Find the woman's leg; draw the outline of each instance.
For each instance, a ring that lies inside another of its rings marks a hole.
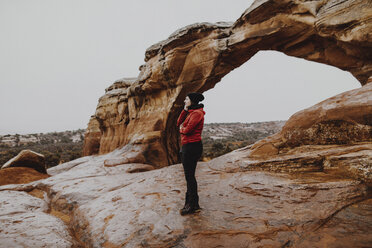
[[[187,154],[185,154],[184,161],[184,172],[187,185],[187,191],[186,193],[188,197],[188,202],[189,204],[194,203],[195,199],[197,195],[197,182],[195,177],[195,173],[197,162],[191,156],[187,156]]]
[[[192,208],[198,209],[199,207],[198,201],[199,199],[197,191],[197,182],[195,177],[195,173],[197,162],[201,156],[202,152],[202,145],[200,141],[195,143],[191,143],[187,144],[182,147],[182,162],[184,170],[185,177],[187,184],[186,200],[185,207],[188,203]]]

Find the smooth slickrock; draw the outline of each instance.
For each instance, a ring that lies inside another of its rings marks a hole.
[[[0,209],[1,215],[8,215],[21,213],[26,212],[45,212],[48,210],[48,206],[46,202],[41,199],[32,196],[22,191],[0,191],[0,197],[2,201],[0,205]]]
[[[47,214],[49,208],[47,202],[38,198],[32,196],[24,192],[12,191],[0,191],[0,248],[19,247],[28,247],[32,248],[41,247],[77,247],[70,234],[66,225],[59,219],[51,215]]]
[[[46,192],[44,196],[51,209],[68,216],[67,224],[74,240],[70,242],[88,247],[227,247],[231,248],[248,247],[308,247],[309,243],[318,242],[315,247],[321,247],[332,239],[334,247],[341,247],[347,238],[339,239],[346,228],[352,235],[353,244],[357,247],[371,243],[371,230],[368,217],[372,215],[372,207],[368,188],[358,181],[320,172],[309,172],[297,174],[278,173],[261,171],[231,171],[229,163],[217,160],[206,163],[200,161],[196,172],[202,211],[196,215],[181,216],[178,210],[182,208],[186,186],[182,166],[178,164],[165,168],[133,174],[125,172],[132,164],[125,164],[109,167],[104,166],[105,161],[119,159],[119,153],[90,157],[75,163],[71,162],[48,170],[52,177],[25,185],[8,185],[0,187],[0,216],[3,223],[8,223],[15,218],[9,213],[9,209],[16,211],[25,203],[15,190],[29,191],[38,189]],[[13,237],[13,228],[17,228],[17,232],[24,233],[24,239],[31,243],[41,239],[45,242],[53,238],[51,233],[40,233],[39,237],[32,236],[34,232],[24,225],[10,226],[6,224],[0,233],[1,237],[9,242]],[[40,221],[33,221],[34,231],[50,225],[40,217]],[[35,217],[45,209],[45,204],[37,203],[44,208],[33,212]],[[19,221],[29,221],[24,214],[17,217]],[[367,218],[360,222],[364,215]]]
[[[293,244],[293,247],[327,247],[331,248],[342,247],[370,247],[372,243],[372,236],[369,231],[372,227],[372,217],[371,213],[372,209],[372,198],[367,200],[353,204],[339,212],[334,216],[320,228],[309,234],[303,239],[298,241]],[[349,227],[353,226],[353,228]]]
[[[2,166],[1,169],[12,167],[27,167],[32,168],[41,173],[46,173],[45,160],[45,159],[44,155],[34,152],[30,150],[22,150],[17,156],[11,159]]]
[[[90,120],[85,138],[84,155],[103,154],[127,145],[134,150],[140,150],[137,155],[129,157],[127,162],[146,163],[161,167],[179,162],[179,135],[176,126],[176,120],[183,106],[184,97],[191,91],[203,92],[214,87],[225,75],[245,62],[261,50],[275,50],[293,56],[334,66],[351,73],[360,81],[361,85],[366,85],[372,71],[371,37],[372,27],[370,20],[372,16],[372,2],[360,0],[328,0],[323,1],[277,0],[257,0],[233,23],[199,23],[187,26],[171,34],[169,38],[148,48],[145,54],[145,64],[140,67],[140,72],[137,78],[120,80],[108,88],[105,94],[99,101],[95,115]],[[368,134],[368,126],[372,124],[350,121],[346,119],[336,119],[314,129],[323,132],[329,132],[330,128],[337,128],[332,132],[336,136],[342,136],[344,131],[353,135],[349,142],[365,140]],[[370,107],[365,105],[353,108],[350,104],[344,110],[349,113],[357,113],[355,110],[368,112],[361,114],[370,119]],[[271,153],[277,152],[275,146],[266,145],[265,150]],[[341,103],[336,109],[343,112],[343,107]],[[366,99],[361,99],[358,103],[366,103]],[[292,141],[298,142],[293,135]]]

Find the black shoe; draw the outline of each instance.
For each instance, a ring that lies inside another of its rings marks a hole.
[[[183,209],[185,209],[187,205],[190,205],[190,197],[188,193],[186,191],[185,198],[185,203]]]
[[[189,204],[185,203],[184,207],[179,211],[185,211],[185,209],[189,208]]]
[[[186,205],[185,207],[180,210],[180,214],[183,215],[191,214],[195,213],[200,212],[201,208],[199,206],[195,207],[189,206],[191,205]]]
[[[200,204],[196,204],[194,208],[197,210],[200,210],[202,208],[198,205]]]

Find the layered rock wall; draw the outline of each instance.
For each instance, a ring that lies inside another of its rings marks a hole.
[[[356,0],[340,1],[320,1],[256,0],[235,23],[201,23],[188,26],[173,33],[169,38],[154,45],[147,49],[145,56],[146,63],[140,67],[140,75],[128,84],[120,81],[111,86],[99,101],[96,113],[89,123],[85,138],[84,155],[107,153],[119,147],[127,146],[129,150],[138,151],[137,155],[131,157],[130,161],[150,163],[158,168],[178,162],[179,138],[175,123],[182,108],[184,97],[191,91],[203,92],[214,87],[227,73],[243,64],[260,50],[275,50],[293,56],[334,66],[350,72],[360,81],[361,85],[365,85],[372,71],[371,39],[372,23],[371,1]],[[349,128],[354,129],[353,122]]]

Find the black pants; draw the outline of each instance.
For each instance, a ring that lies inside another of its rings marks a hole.
[[[195,177],[195,173],[197,162],[200,158],[202,154],[203,150],[203,146],[201,141],[197,142],[188,143],[182,146],[181,153],[181,157],[184,170],[185,177],[187,184],[186,200],[185,204],[189,204],[193,207],[199,207],[199,199],[197,191],[197,182]]]

